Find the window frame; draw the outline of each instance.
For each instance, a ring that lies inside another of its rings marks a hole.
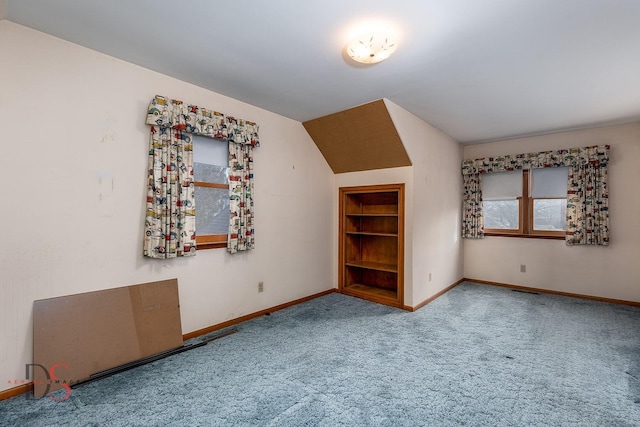
[[[545,230],[534,230],[533,210],[534,200],[532,196],[530,181],[531,181],[531,175],[530,170],[522,170],[522,196],[518,197],[519,214],[519,229],[500,229],[484,228],[484,236],[514,237],[565,240],[566,235],[566,230],[557,231]],[[560,199],[562,198],[536,198],[536,200]]]
[[[196,228],[196,250],[201,250],[221,248],[226,248],[228,240],[229,233],[221,234],[209,234],[199,235]],[[194,178],[194,186],[199,187],[223,189],[229,190],[229,184],[205,181],[199,181]],[[226,141],[219,139],[211,138],[222,143],[228,144]],[[198,208],[197,193],[196,193],[196,216]],[[194,158],[195,156],[195,143],[194,145]],[[195,157],[194,162],[195,164]]]

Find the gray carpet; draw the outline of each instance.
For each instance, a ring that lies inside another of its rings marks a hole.
[[[10,426],[96,425],[105,426],[435,426],[640,426],[640,308],[541,294],[537,295],[465,282],[416,312],[410,313],[335,293],[236,326],[237,332],[200,347],[114,376],[73,388],[69,400],[57,403],[48,398],[29,400],[20,396],[0,402],[0,424]]]

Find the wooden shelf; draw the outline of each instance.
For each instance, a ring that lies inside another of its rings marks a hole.
[[[346,267],[347,266],[368,269],[382,271],[397,273],[398,269],[396,264],[392,264],[376,262],[369,261],[355,260],[349,260],[345,262]]]
[[[397,233],[391,233],[371,232],[359,232],[347,231],[346,234],[353,235],[368,235],[373,236],[392,237],[398,237]]]
[[[391,184],[370,186],[340,188],[340,206],[339,289],[343,293],[395,307],[403,307],[404,233],[404,184]]]
[[[395,300],[397,299],[397,291],[361,284],[353,284],[346,288],[346,290],[356,294],[358,294],[354,296],[360,296],[360,294],[369,294],[373,296]]]
[[[398,215],[399,214],[390,213],[386,213],[374,214],[370,213],[366,214],[355,214],[349,213],[345,216],[352,217],[397,217]]]

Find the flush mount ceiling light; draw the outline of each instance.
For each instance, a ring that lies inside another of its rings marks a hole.
[[[395,39],[392,35],[385,33],[377,32],[363,34],[349,42],[346,47],[346,54],[352,59],[357,62],[365,64],[374,64],[382,61],[388,58],[397,49],[397,43]]]

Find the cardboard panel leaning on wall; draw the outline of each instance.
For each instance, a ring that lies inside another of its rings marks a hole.
[[[137,360],[183,346],[177,279],[168,280],[34,301],[34,356],[33,360],[34,394],[38,398],[63,387],[63,384],[73,384],[83,381],[100,372]],[[58,364],[55,374],[61,382],[49,383],[47,373]]]

